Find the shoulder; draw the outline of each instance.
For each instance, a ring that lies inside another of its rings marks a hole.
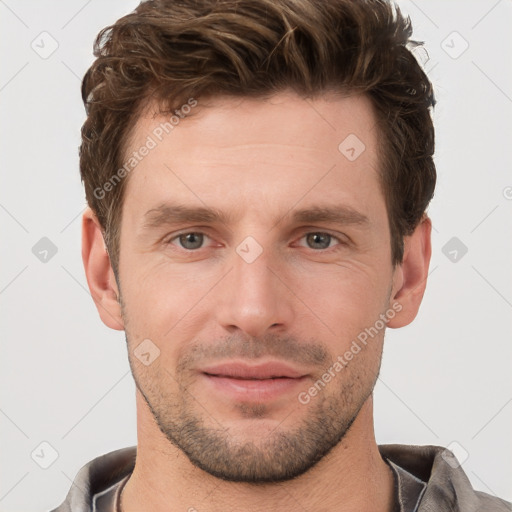
[[[135,464],[136,452],[136,446],[133,446],[113,451],[97,457],[87,463],[79,470],[63,503],[50,512],[87,512],[91,510],[91,505],[95,496],[104,492],[132,472]]]
[[[379,445],[379,450],[382,456],[387,458],[427,484],[426,488],[419,505],[418,512],[425,512],[433,510],[440,512],[473,512],[482,511],[511,512],[512,504],[502,499],[474,489],[466,474],[452,452],[443,447],[430,445],[423,446],[390,444],[388,445]]]

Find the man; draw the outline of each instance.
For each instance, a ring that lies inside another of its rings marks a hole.
[[[376,445],[373,424],[373,391],[380,367],[385,329],[406,326],[416,317],[425,289],[431,252],[431,221],[425,213],[435,188],[434,133],[430,112],[435,103],[431,85],[409,50],[411,28],[398,9],[383,1],[246,0],[147,1],[98,35],[94,62],[84,78],[82,92],[88,115],[82,131],[80,165],[89,207],[83,217],[83,259],[89,287],[102,321],[111,328],[125,331],[130,364],[136,384],[138,445],[96,458],[81,469],[64,503],[56,511],[215,511],[322,510],[351,511],[510,510],[508,502],[474,490],[449,451],[433,446]]]

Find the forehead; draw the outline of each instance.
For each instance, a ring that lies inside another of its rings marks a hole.
[[[266,99],[220,97],[198,102],[193,108],[184,108],[179,118],[148,113],[139,119],[134,128],[125,156],[126,160],[151,140],[151,149],[136,165],[130,174],[125,192],[124,207],[140,218],[150,207],[177,198],[182,202],[207,204],[218,209],[237,206],[238,210],[251,206],[256,209],[265,204],[268,208],[287,207],[300,200],[302,204],[324,198],[326,202],[365,202],[372,207],[366,196],[379,194],[376,120],[370,99],[361,95],[330,95],[314,99],[304,99],[287,90]],[[353,197],[358,190],[360,197]]]

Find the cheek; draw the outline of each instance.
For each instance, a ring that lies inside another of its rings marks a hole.
[[[122,285],[122,292],[126,318],[126,332],[132,354],[146,340],[150,340],[159,349],[159,362],[166,368],[172,368],[184,349],[183,340],[188,342],[197,337],[202,325],[205,325],[205,308],[215,303],[205,300],[209,291],[218,279],[217,273],[210,271],[185,271],[185,266],[171,266],[168,262],[144,268],[142,261],[125,267],[139,269],[138,274],[126,272]],[[141,373],[146,370],[141,368]]]
[[[347,262],[339,265],[318,266],[315,272],[303,272],[294,282],[294,289],[298,295],[317,317],[325,322],[336,335],[346,340],[348,334],[355,335],[362,329],[374,324],[386,302],[389,285],[390,277],[372,267],[361,263]]]
[[[170,328],[177,322],[205,295],[215,282],[218,273],[210,264],[210,269],[193,264],[188,266],[172,264],[165,260],[159,263],[150,265],[141,260],[130,267],[140,269],[136,272],[129,273],[126,285],[123,288],[123,293],[131,305],[131,309],[141,324],[149,325],[159,325],[161,320]]]

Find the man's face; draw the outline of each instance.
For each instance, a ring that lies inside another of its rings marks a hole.
[[[221,478],[238,481],[280,481],[302,474],[338,444],[371,394],[378,374],[384,333],[379,315],[389,312],[394,286],[387,212],[378,180],[377,132],[370,100],[361,96],[306,101],[291,93],[282,93],[267,101],[226,98],[211,101],[206,109],[200,100],[192,117],[185,119],[144,157],[130,175],[123,206],[119,274],[123,318],[134,379],[147,404],[147,410],[169,441],[181,449],[195,465]],[[138,120],[127,156],[145,144],[158,125],[169,118],[148,116]],[[362,332],[373,327],[372,335],[349,362],[344,355]],[[213,209],[223,217],[187,214],[183,219],[167,214],[178,212],[182,209]],[[332,366],[342,356],[343,366]],[[156,210],[167,203],[169,211]]]

